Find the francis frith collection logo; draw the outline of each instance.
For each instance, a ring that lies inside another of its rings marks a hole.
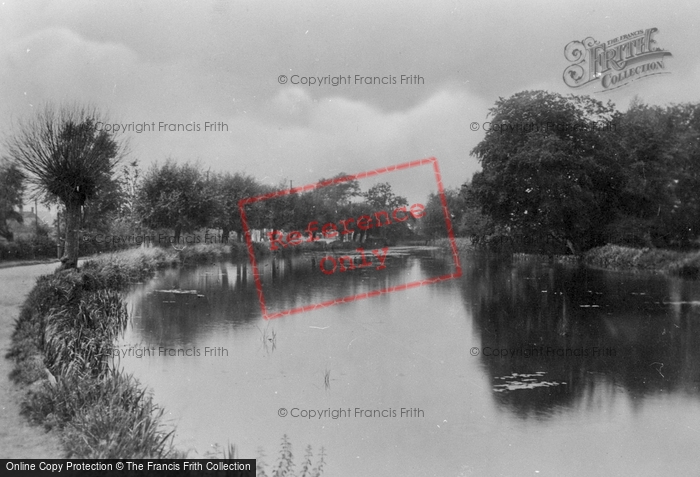
[[[644,30],[639,30],[601,43],[590,37],[580,41],[573,41],[566,45],[564,53],[566,60],[572,63],[565,70],[563,75],[564,83],[573,88],[578,88],[599,81],[603,91],[609,91],[626,85],[636,80],[653,75],[668,74],[664,60],[670,53],[657,46],[654,37],[658,31],[657,27]]]

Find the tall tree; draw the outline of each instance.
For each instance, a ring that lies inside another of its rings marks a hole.
[[[11,219],[21,223],[24,219],[18,209],[22,208],[22,200],[24,193],[24,183],[22,174],[16,164],[4,158],[0,163],[0,235],[10,242],[13,238],[13,233],[8,229],[7,220]]]
[[[58,107],[47,106],[40,110],[34,118],[20,123],[17,133],[9,139],[7,145],[10,157],[18,163],[36,195],[40,195],[47,202],[57,202],[63,205],[66,219],[65,252],[61,259],[63,268],[76,268],[79,256],[79,238],[82,208],[92,200],[114,180],[114,171],[124,151],[124,144],[111,133],[98,130],[96,124],[107,121],[95,108],[75,105]]]
[[[313,192],[321,203],[332,208],[347,205],[355,198],[361,196],[361,191],[358,179],[353,179],[317,188]],[[318,183],[323,183],[331,180],[344,178],[349,174],[342,172],[329,179],[321,178]]]
[[[408,205],[407,199],[394,193],[390,184],[385,182],[372,186],[364,195],[364,197],[369,206],[373,207],[377,210],[385,210]]]
[[[672,247],[687,247],[700,235],[700,199],[697,192],[700,187],[700,169],[697,164],[700,157],[700,105],[684,104],[665,107],[649,106],[636,99],[622,116],[619,137],[623,151],[625,185],[618,219],[611,229],[615,238],[636,245]]]
[[[253,177],[238,173],[233,174],[228,173],[218,174],[213,178],[213,187],[216,195],[214,216],[212,223],[213,227],[222,230],[222,242],[227,243],[231,231],[237,232],[239,238],[242,237],[243,230],[238,203],[242,199],[254,196],[261,190],[259,185]]]
[[[155,228],[169,228],[174,231],[173,242],[179,245],[182,232],[190,232],[209,225],[215,206],[215,200],[211,185],[200,167],[188,163],[178,164],[169,158],[162,166],[154,164],[149,170],[144,177],[139,190],[136,205],[137,213],[146,227]]]
[[[365,199],[365,204],[360,204],[360,211],[364,214],[370,214],[381,211],[385,211],[390,214],[396,208],[408,205],[408,201],[405,197],[400,196],[393,192],[391,185],[386,182],[374,184],[363,196]],[[407,222],[394,223],[389,226],[379,227],[376,231],[381,239],[386,240],[393,240],[404,237],[410,233],[408,222],[413,223],[415,219],[410,215]],[[362,231],[361,234],[366,236],[369,231]]]
[[[601,127],[601,124],[614,125],[619,116],[611,103],[606,105],[587,96],[564,96],[543,91],[524,91],[506,99],[500,98],[489,112],[493,117],[491,129],[471,153],[480,160],[483,170],[474,175],[471,191],[484,212],[500,225],[514,233],[540,237],[543,241],[555,239],[566,245],[574,253],[602,242],[604,226],[612,220],[622,184],[619,150],[615,143],[611,127]]]
[[[451,223],[453,227],[454,235],[475,234],[475,230],[479,230],[480,224],[475,224],[467,223],[464,221],[473,221],[475,216],[478,215],[478,211],[473,209],[470,210],[460,189],[454,188],[448,188],[444,192]],[[425,217],[418,222],[418,230],[424,235],[431,238],[442,238],[447,237],[447,232],[445,216],[443,208],[442,200],[438,194],[430,193],[425,208]]]

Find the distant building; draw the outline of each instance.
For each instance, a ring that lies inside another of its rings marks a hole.
[[[16,220],[12,219],[7,220],[8,229],[12,232],[14,239],[27,237],[35,235],[37,230],[37,220],[38,222],[38,227],[44,230],[50,230],[51,228],[47,221],[48,220],[52,221],[50,213],[45,213],[39,212],[40,216],[38,218],[32,206],[29,211],[25,211],[21,207],[19,212],[23,219],[21,223]]]

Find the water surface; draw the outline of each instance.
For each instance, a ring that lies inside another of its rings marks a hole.
[[[241,457],[258,457],[261,449],[268,464],[275,462],[283,434],[289,435],[298,467],[307,445],[326,448],[326,475],[447,476],[486,475],[695,475],[700,459],[700,287],[694,282],[648,274],[615,273],[527,260],[513,261],[478,255],[462,255],[463,277],[272,320],[263,320],[250,268],[245,262],[166,270],[129,296],[133,322],[122,343],[123,351],[133,347],[156,349],[155,357],[124,356],[120,363],[150,388],[177,428],[176,445],[194,456],[206,454],[213,444],[236,443]],[[301,256],[261,262],[265,297],[270,309],[279,310],[442,275],[455,270],[451,256],[438,251],[417,250],[390,258],[385,269],[364,268],[329,277],[317,271],[318,257]],[[280,408],[296,415],[311,410],[327,412],[323,418],[279,417]],[[196,356],[160,356],[160,348],[188,353]],[[169,289],[194,290],[195,294],[156,292]]]

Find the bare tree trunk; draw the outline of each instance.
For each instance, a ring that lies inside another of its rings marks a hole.
[[[77,204],[67,204],[65,213],[66,225],[64,248],[64,253],[61,259],[62,264],[61,268],[66,269],[77,268],[79,253],[79,235],[81,219],[81,207]]]
[[[229,239],[230,231],[231,230],[227,227],[224,227],[222,230],[222,235],[221,242],[225,244],[227,244]]]

